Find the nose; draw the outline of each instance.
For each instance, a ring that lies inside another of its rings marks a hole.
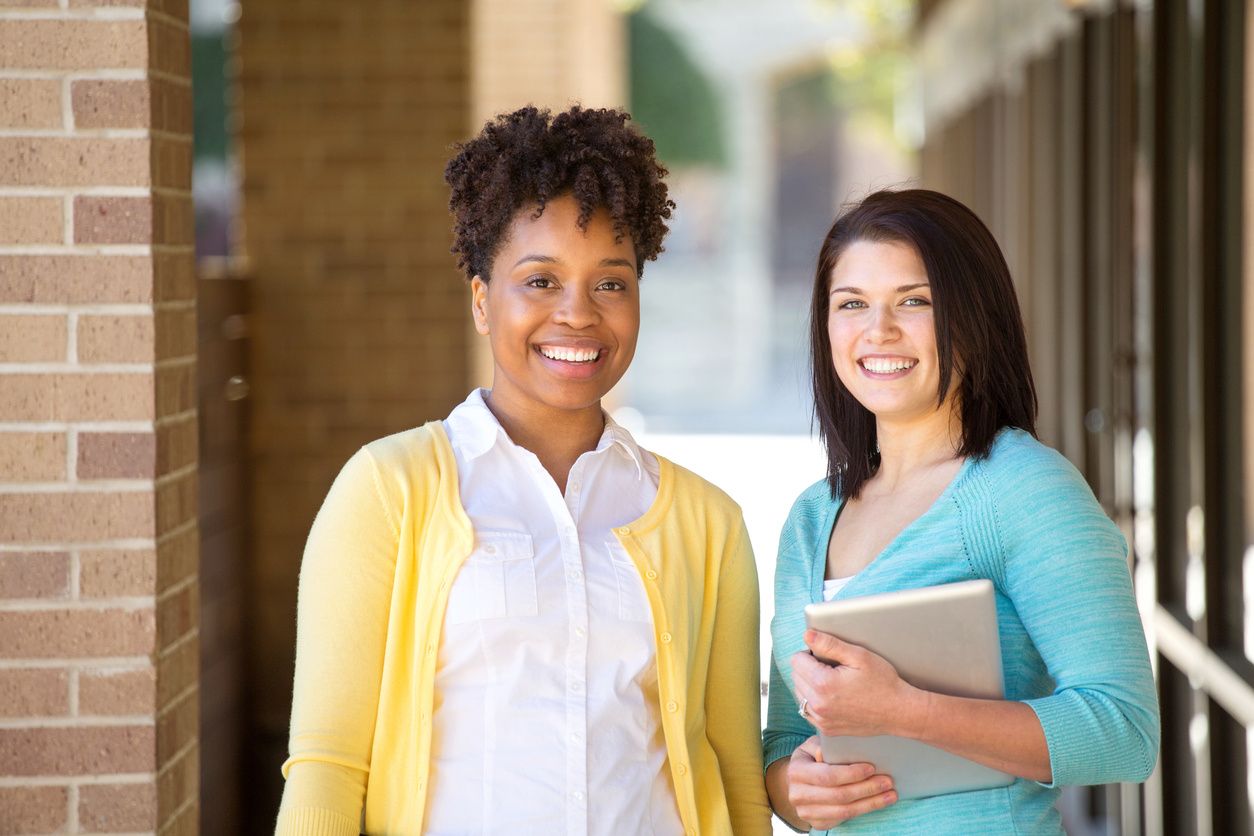
[[[899,327],[896,321],[895,313],[891,305],[877,305],[872,307],[867,332],[868,339],[876,343],[892,341],[899,336]]]
[[[600,314],[595,301],[589,292],[577,286],[570,286],[564,292],[560,303],[554,311],[554,321],[576,330],[584,329],[596,324],[599,320]]]

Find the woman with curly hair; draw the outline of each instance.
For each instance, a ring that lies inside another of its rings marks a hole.
[[[454,253],[470,282],[473,324],[489,341],[494,364],[492,389],[475,391],[446,418],[367,444],[343,467],[314,523],[301,567],[297,659],[287,778],[277,829],[286,834],[463,834],[756,834],[770,832],[759,745],[758,597],[754,563],[739,507],[710,483],[639,447],[601,408],[601,400],[629,367],[638,336],[640,279],[645,261],[658,256],[672,207],[651,140],[631,128],[623,111],[573,108],[557,115],[530,106],[497,118],[459,149],[445,171],[455,223]]]

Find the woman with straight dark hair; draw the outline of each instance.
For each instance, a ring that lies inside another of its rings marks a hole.
[[[876,833],[1063,833],[1055,803],[1061,786],[1144,780],[1157,762],[1158,710],[1148,654],[1128,572],[1126,543],[1071,463],[1035,438],[1036,398],[1019,309],[1006,263],[988,228],[963,204],[931,190],[874,193],[838,217],[821,248],[812,302],[811,351],[816,417],[828,455],[828,477],[800,495],[782,532],[777,566],[769,710],[764,742],[768,794],[775,812],[794,828]],[[907,684],[885,659],[863,648],[805,628],[802,611],[807,603],[976,579],[994,584],[1005,687],[1004,700],[966,699],[928,692]],[[879,774],[874,764],[827,764],[822,761],[818,734],[908,737],[1017,777],[1010,786],[898,801],[891,775]]]

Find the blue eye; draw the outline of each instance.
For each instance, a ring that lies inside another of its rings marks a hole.
[[[930,305],[930,300],[922,297],[911,297],[903,301],[903,305],[915,307]]]
[[[863,301],[858,299],[850,299],[843,302],[838,305],[838,309],[845,310],[858,309],[865,308],[867,304]]]

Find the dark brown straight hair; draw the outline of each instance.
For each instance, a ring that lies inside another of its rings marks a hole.
[[[811,360],[815,418],[828,455],[827,478],[833,497],[855,498],[880,466],[875,416],[853,397],[835,372],[828,328],[830,284],[833,270],[844,251],[856,241],[895,242],[911,246],[921,256],[931,289],[939,370],[938,408],[944,401],[956,372],[962,430],[960,456],[986,458],[1000,429],[1013,426],[1034,435],[1038,403],[1029,362],[1022,318],[1007,263],[991,232],[970,209],[952,198],[931,190],[878,191],[842,211],[825,238],[818,259],[811,309]]]

